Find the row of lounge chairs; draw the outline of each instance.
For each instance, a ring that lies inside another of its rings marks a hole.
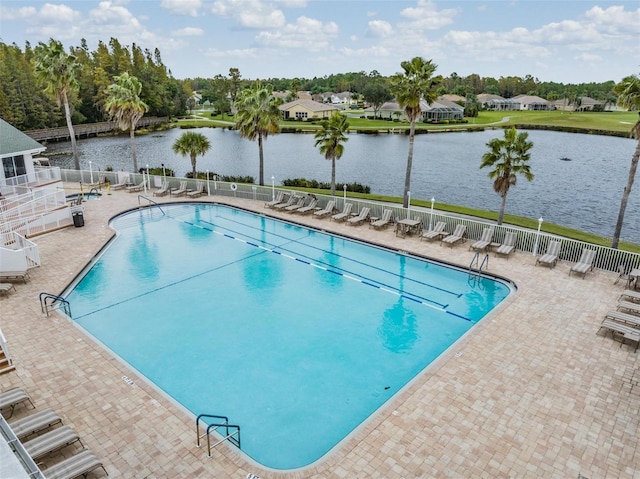
[[[62,460],[46,467],[40,463],[38,464],[47,479],[71,479],[86,475],[90,472],[102,467],[106,475],[109,475],[102,463],[92,452],[85,448],[79,436],[71,427],[64,425],[61,417],[53,409],[48,408],[8,423],[13,433],[20,442],[25,450],[34,461],[40,461],[50,454],[59,451],[76,442],[82,446],[81,450]],[[35,406],[27,393],[21,388],[16,387],[7,391],[0,393],[0,411],[10,410],[9,418],[13,415],[14,409],[22,403],[29,403],[35,410]]]
[[[627,340],[635,342],[635,351],[637,351],[640,341],[640,292],[628,289],[623,291],[618,299],[617,308],[606,313],[599,330],[605,329],[611,332],[613,338],[619,337],[622,344]]]

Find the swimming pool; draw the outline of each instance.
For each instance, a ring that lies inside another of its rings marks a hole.
[[[66,295],[74,315],[74,321],[192,413],[225,415],[242,429],[242,451],[268,468],[291,469],[306,466],[321,458],[512,292],[508,283],[469,276],[467,272],[225,206],[206,204],[177,204],[135,211],[116,218],[112,223],[119,235]]]

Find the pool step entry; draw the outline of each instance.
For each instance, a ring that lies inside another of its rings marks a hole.
[[[197,440],[196,445],[199,449],[201,446],[201,439],[206,436],[207,442],[208,457],[211,457],[211,449],[226,441],[228,441],[240,449],[240,426],[238,425],[229,424],[229,420],[228,417],[224,416],[205,414],[200,414],[196,419],[196,428]],[[220,440],[213,444],[211,442],[210,434],[218,429],[222,430],[224,427],[224,434]],[[207,425],[205,432],[201,434],[201,430],[200,423],[203,422],[203,427]],[[214,420],[210,423],[205,422],[205,418]]]

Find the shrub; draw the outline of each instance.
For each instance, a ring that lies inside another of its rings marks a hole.
[[[316,180],[311,180],[303,178],[295,178],[293,179],[285,179],[282,183],[284,186],[306,188],[330,190],[332,185],[328,182],[320,182]],[[347,191],[352,192],[370,194],[370,187],[355,182],[353,183],[347,183]],[[343,190],[344,183],[338,183],[336,186],[336,190]]]

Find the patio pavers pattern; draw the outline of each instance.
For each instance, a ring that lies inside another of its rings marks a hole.
[[[631,387],[630,375],[640,367],[633,345],[621,345],[597,330],[606,310],[613,309],[623,286],[613,286],[616,274],[597,271],[583,279],[567,275],[571,265],[561,262],[553,270],[536,266],[533,256],[516,251],[509,259],[490,257],[489,271],[515,281],[519,291],[445,353],[325,458],[308,468],[287,472],[265,470],[226,444],[216,449],[211,458],[195,446],[194,417],[56,312],[48,317],[41,312],[37,296],[42,291],[59,294],[113,235],[107,220],[117,213],[138,206],[138,195],[119,191],[85,203],[84,227],[66,229],[37,238],[43,265],[31,271],[29,283],[16,285],[17,292],[0,297],[0,323],[18,370],[0,377],[0,390],[16,386],[26,388],[39,409],[53,407],[80,435],[84,444],[102,458],[111,477],[143,478],[246,477],[249,472],[265,478],[320,478],[505,477],[534,478],[603,477],[640,478],[640,387]],[[465,266],[471,261],[468,243],[449,249],[411,237],[396,238],[392,228],[382,231],[265,209],[262,202],[223,197],[204,197],[201,201],[218,201]],[[17,408],[15,418],[30,412]],[[158,201],[176,201],[171,198],[153,198]]]

